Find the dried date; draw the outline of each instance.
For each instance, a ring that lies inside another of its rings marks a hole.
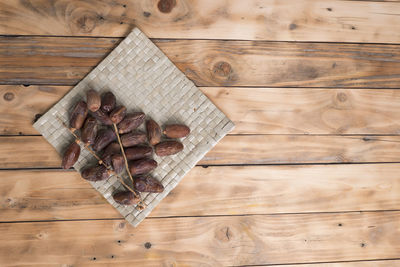
[[[78,130],[82,127],[87,115],[88,111],[86,102],[82,101],[79,101],[75,106],[71,113],[70,118],[70,127],[74,130]]]
[[[149,143],[154,146],[154,145],[158,144],[161,140],[161,130],[160,126],[153,120],[151,119],[146,122],[146,127]]]
[[[117,124],[123,120],[126,114],[126,107],[122,106],[119,106],[112,111],[110,115],[110,120],[111,118],[112,123]]]
[[[92,117],[88,117],[85,122],[84,126],[81,133],[81,137],[82,141],[86,144],[93,144],[95,140],[97,133],[97,123],[96,119]]]
[[[150,176],[139,176],[134,179],[134,186],[137,191],[142,192],[156,193],[160,193],[164,191],[164,187],[159,181],[154,178]]]
[[[95,112],[92,113],[93,116],[101,123],[105,125],[111,125],[113,124],[110,118],[107,113],[104,112],[100,109]]]
[[[126,147],[130,147],[146,142],[146,134],[142,132],[138,132],[134,133],[128,133],[121,136],[121,141],[123,146]]]
[[[140,198],[136,196],[133,192],[127,191],[123,192],[119,192],[113,195],[113,200],[119,204],[128,206],[129,205],[133,205],[139,203],[140,199]]]
[[[155,146],[155,151],[156,155],[161,156],[167,156],[175,154],[183,150],[183,144],[177,141],[165,141],[160,143]]]
[[[128,148],[125,150],[125,154],[128,160],[135,160],[144,158],[149,157],[152,155],[152,149],[150,146],[146,146],[142,145],[144,146],[136,146]]]
[[[111,92],[107,92],[102,95],[101,105],[101,109],[103,112],[108,113],[112,111],[115,107],[116,103],[116,99],[115,95]]]
[[[158,165],[156,161],[152,159],[146,158],[137,160],[131,162],[129,168],[131,175],[136,176],[134,175],[144,174],[149,172],[155,169],[157,166]]]
[[[123,156],[120,154],[115,154],[111,156],[112,165],[114,170],[117,174],[119,174],[124,171],[125,164]]]
[[[81,149],[79,145],[74,140],[68,147],[63,156],[62,163],[62,168],[64,169],[68,169],[72,167],[76,162],[78,159],[80,155]]]
[[[82,178],[86,179],[86,180],[95,182],[96,181],[101,181],[106,179],[110,177],[110,176],[109,172],[105,166],[101,165],[96,165],[98,166],[89,167],[83,170],[81,174]]]
[[[115,132],[111,129],[104,129],[100,130],[97,136],[93,145],[93,149],[96,151],[100,151],[107,146],[107,145],[116,140],[117,137],[116,136]]]
[[[186,137],[190,132],[190,128],[185,125],[175,124],[171,124],[173,125],[167,125],[164,130],[163,132],[167,137],[172,138],[179,138]]]
[[[88,109],[92,112],[96,112],[101,106],[101,100],[100,96],[98,92],[92,89],[91,89],[87,91],[86,95],[87,99],[87,103]]]
[[[145,118],[145,114],[142,112],[134,112],[136,113],[127,114],[123,120],[118,124],[118,129],[120,134],[123,134],[131,131],[137,128],[144,122]]]

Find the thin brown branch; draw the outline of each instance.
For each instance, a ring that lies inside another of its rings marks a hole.
[[[134,183],[133,181],[133,177],[132,177],[130,172],[129,169],[128,163],[124,149],[120,138],[120,135],[119,135],[117,127],[115,123],[113,123],[114,130],[116,134],[121,150],[124,160],[127,173],[128,173],[130,180],[131,178],[132,183]]]
[[[88,144],[85,144],[84,147],[98,160],[99,164],[104,166],[109,170],[112,175],[115,175],[124,187],[133,193],[134,193],[134,195],[140,199],[141,199],[141,196],[131,188],[124,182],[122,177],[121,177],[112,170],[110,165],[105,164],[105,162],[101,160],[101,158],[90,148]],[[77,143],[83,142],[81,140],[75,133],[73,129],[69,128],[67,125],[61,118],[57,117],[56,117],[65,128],[69,130],[69,131],[75,138]],[[142,205],[138,208],[141,209]],[[130,174],[129,171],[128,174]],[[142,202],[142,200],[139,201]]]

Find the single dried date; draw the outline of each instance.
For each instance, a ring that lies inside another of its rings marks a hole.
[[[128,133],[121,136],[121,141],[123,146],[126,147],[130,147],[146,142],[146,134],[142,132],[138,132],[134,133]]]
[[[134,182],[134,186],[137,191],[142,192],[156,193],[160,193],[164,191],[164,187],[159,181],[154,178],[150,176],[138,176],[140,177],[135,177]]]
[[[123,134],[131,131],[137,128],[144,122],[145,118],[145,114],[142,112],[134,112],[136,113],[127,114],[123,120],[118,124],[118,129],[120,134]]]
[[[125,162],[123,156],[120,154],[115,154],[111,156],[112,165],[114,170],[117,174],[121,174],[119,173],[123,172],[125,166]]]
[[[80,155],[81,149],[79,145],[74,140],[68,147],[63,156],[62,163],[62,168],[64,169],[68,169],[72,167],[76,162],[78,159]]]
[[[117,124],[123,120],[126,114],[126,107],[122,106],[118,106],[120,107],[117,107],[112,111],[110,115],[110,120],[111,118],[112,123]]]
[[[100,151],[107,146],[107,145],[116,140],[116,138],[117,138],[115,133],[113,130],[108,128],[109,129],[104,129],[100,130],[97,136],[93,145],[93,149],[96,151]]]
[[[111,92],[107,92],[102,95],[101,108],[101,110],[106,113],[108,113],[112,111],[115,107],[116,103],[116,99],[115,95]]]
[[[137,160],[131,162],[129,168],[131,175],[136,176],[134,175],[144,174],[149,172],[155,169],[157,166],[158,165],[156,161],[152,159],[146,158]]]
[[[160,126],[153,120],[151,119],[146,122],[146,127],[149,143],[154,146],[154,145],[158,144],[161,140],[161,130]]]
[[[104,180],[110,177],[110,175],[106,167],[102,165],[99,165],[95,166],[89,167],[83,170],[81,174],[82,178],[87,179],[85,180],[96,182],[94,181],[99,181]]]
[[[87,103],[88,109],[92,112],[96,112],[101,106],[101,100],[100,96],[98,92],[92,89],[91,89],[87,91],[86,95],[87,99]]]
[[[171,125],[167,125],[164,130],[163,132],[167,137],[172,138],[179,138],[186,137],[190,132],[190,128],[185,125],[177,124],[173,124]]]
[[[82,101],[79,101],[75,106],[71,113],[70,118],[70,127],[74,130],[78,130],[82,127],[87,115],[88,111],[86,102]]]
[[[165,141],[160,143],[155,146],[155,151],[156,155],[161,156],[167,156],[175,154],[183,150],[183,144],[177,141]]]
[[[93,116],[101,123],[105,125],[112,125],[113,123],[107,113],[104,112],[100,109],[95,112],[92,113]]]
[[[133,205],[139,203],[140,199],[140,198],[136,196],[133,192],[129,191],[121,192],[119,192],[113,195],[113,200],[119,204],[128,206],[129,205]]]
[[[149,157],[152,155],[152,149],[150,146],[146,146],[142,145],[144,146],[136,146],[128,148],[125,150],[125,154],[128,160],[135,160],[144,158]]]
[[[86,144],[93,144],[95,140],[97,133],[97,123],[96,119],[92,117],[88,117],[85,122],[84,126],[81,133],[81,137],[82,141]]]
[[[112,142],[105,148],[104,152],[101,157],[101,158],[106,165],[109,166],[111,163],[111,156],[115,154],[119,154],[121,152],[120,150],[120,146],[118,142]]]

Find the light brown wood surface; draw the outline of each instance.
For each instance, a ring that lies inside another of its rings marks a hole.
[[[283,0],[218,1],[180,0],[106,0],[72,1],[62,0],[4,1],[0,5],[0,266],[272,266],[400,266],[400,260],[400,173],[400,1]],[[236,124],[236,128],[199,162],[200,166],[195,167],[138,228],[132,228],[77,172],[60,170],[60,155],[32,128],[32,123],[62,97],[110,52],[135,25],[142,29],[169,58]]]
[[[351,1],[329,0],[282,0],[278,1],[268,0],[252,0],[248,1],[234,0],[215,1],[211,0],[157,0],[145,1],[139,0],[91,1],[40,0],[42,1],[23,1],[19,2],[3,1],[0,6],[1,13],[0,34],[14,35],[19,34],[25,35],[110,36],[118,37],[125,36],[134,25],[139,27],[149,36],[155,38],[227,39],[294,41],[364,42],[379,43],[400,43],[398,7],[397,1]]]
[[[400,45],[374,44],[269,42],[211,40],[175,40],[155,40],[155,44],[175,63],[177,67],[199,86],[242,86],[287,87],[343,87],[366,88],[398,88],[400,81]],[[43,84],[74,85],[80,80],[106,56],[121,39],[104,38],[24,37],[0,37],[0,84]]]
[[[231,134],[387,134],[400,134],[400,91],[396,89],[342,89],[278,88],[248,88],[226,87],[201,87],[200,89],[237,125]],[[30,135],[38,133],[32,126],[34,119],[44,113],[73,87],[67,86],[33,85],[28,87],[21,85],[0,85],[0,133],[4,135]]]
[[[352,164],[346,165],[263,166],[241,166],[195,167],[178,187],[163,200],[150,215],[150,217],[229,215],[253,214],[269,214],[323,212],[343,212],[363,210],[397,210],[400,205],[400,181],[399,164]],[[29,170],[21,171],[0,171],[0,221],[66,220],[80,219],[122,218],[120,214],[77,173],[73,171],[45,170]]]
[[[357,163],[380,162],[400,162],[400,136],[321,136],[299,135],[230,135],[221,140],[198,164],[203,165],[229,164],[227,165],[248,164],[293,164],[316,163]],[[61,168],[61,158],[53,147],[41,136],[0,136],[0,157],[0,168]]]
[[[7,242],[0,242],[0,264],[4,266],[15,264],[41,265],[46,263],[72,265],[84,265],[88,263],[114,263],[145,266],[179,265],[232,266],[258,264],[269,264],[311,262],[342,261],[358,259],[381,259],[397,257],[400,249],[398,220],[400,220],[400,212],[359,212],[353,213],[265,215],[180,218],[148,218],[134,231],[122,220],[65,221],[51,222],[0,223],[0,236]]]

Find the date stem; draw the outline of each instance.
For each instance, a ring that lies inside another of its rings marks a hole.
[[[126,170],[133,184],[133,178],[131,174],[130,173],[128,163],[124,149],[121,141],[120,136],[118,132],[118,129],[115,123],[113,123],[114,130],[117,136],[118,141],[121,149],[122,154],[124,159]]]
[[[90,148],[88,144],[85,144],[84,147],[85,148],[98,160],[98,163],[104,166],[109,170],[111,174],[116,176],[123,186],[130,191],[137,197],[141,200],[140,201],[137,205],[138,210],[143,210],[144,208],[143,200],[141,199],[141,195],[139,194],[124,182],[122,177],[121,177],[112,170],[110,165],[105,164],[95,152]],[[69,128],[66,124],[61,118],[57,117],[56,117],[65,128],[74,136],[76,140],[74,141],[78,143],[78,144],[82,142],[83,143],[80,138],[76,135],[73,129]],[[122,148],[122,144],[120,142],[122,152],[125,160],[126,165],[128,163],[127,162],[124,151]],[[133,183],[133,179],[129,172],[128,166],[127,169],[129,176]],[[117,134],[118,138],[119,142],[121,141],[120,140],[118,133]],[[114,124],[115,129],[116,129],[116,125]]]

